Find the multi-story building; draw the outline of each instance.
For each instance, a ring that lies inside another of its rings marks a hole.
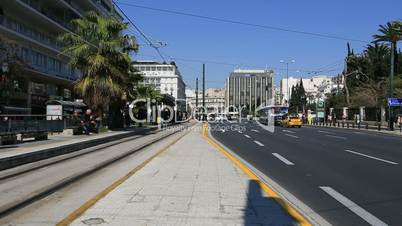
[[[220,88],[208,88],[205,92],[205,108],[207,109],[207,113],[225,113],[225,90]],[[197,106],[196,103],[196,94],[195,90],[190,89],[186,89],[187,97],[187,101],[190,107],[194,108]],[[202,107],[203,103],[202,91],[198,90],[198,108]]]
[[[13,82],[18,89],[14,89],[8,97],[2,97],[2,103],[5,98],[11,98],[7,101],[11,106],[4,107],[26,109],[26,113],[41,114],[45,113],[45,101],[52,99],[69,100],[73,99],[72,85],[74,81],[78,79],[80,75],[79,71],[70,68],[67,64],[69,57],[61,53],[62,45],[57,40],[57,36],[63,33],[71,31],[71,27],[70,20],[82,17],[88,11],[94,11],[105,16],[112,16],[122,20],[121,16],[114,8],[111,0],[5,0],[0,1],[0,35],[6,39],[11,41],[19,46],[21,50],[21,57],[26,65],[27,65],[22,74]]]
[[[142,73],[143,77],[142,83],[145,85],[151,85],[155,87],[162,94],[167,94],[172,96],[176,100],[178,109],[184,112],[186,107],[185,102],[186,98],[185,87],[186,87],[181,74],[177,66],[174,62],[168,63],[161,63],[153,61],[135,61],[133,63],[135,68]]]
[[[239,69],[231,73],[226,82],[226,105],[231,113],[241,108],[246,109],[250,112],[254,112],[255,109],[261,106],[271,105],[273,100],[273,70],[243,70]]]
[[[287,104],[290,97],[292,93],[292,87],[297,85],[302,79],[304,89],[305,89],[307,101],[310,102],[314,102],[317,95],[321,95],[323,98],[327,94],[332,92],[337,89],[341,89],[343,86],[340,81],[337,80],[337,77],[332,77],[324,75],[317,75],[319,76],[314,76],[310,78],[304,78],[300,79],[300,78],[289,77],[289,79],[282,79],[280,82],[280,91],[282,98],[282,104]]]
[[[282,105],[282,96],[281,92],[280,87],[275,87],[274,90],[274,104],[277,105]]]

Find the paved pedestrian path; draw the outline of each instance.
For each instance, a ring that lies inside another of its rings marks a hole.
[[[199,129],[194,129],[176,143],[156,157],[132,176],[91,207],[82,215],[74,221],[72,225],[186,225],[295,225],[293,219],[272,199],[265,196],[256,182],[251,180],[226,157],[207,142],[203,137]]]

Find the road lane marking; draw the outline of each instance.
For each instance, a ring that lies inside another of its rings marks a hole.
[[[330,187],[324,186],[320,186],[321,189],[339,202],[357,215],[363,219],[371,225],[380,226],[385,225],[383,226],[388,225],[382,221],[352,201],[346,197],[336,191]]]
[[[325,135],[325,136],[339,139],[344,139],[344,140],[348,138],[340,136],[330,135]]]
[[[349,150],[344,150],[347,152],[362,156],[376,160],[391,164],[395,165],[399,164],[398,163],[383,159],[375,157],[368,155],[353,151]]]
[[[292,162],[288,160],[284,157],[277,153],[272,153],[272,155],[273,155],[287,165],[294,165],[294,163],[292,163]]]
[[[320,133],[331,134],[335,134],[335,133],[327,131],[321,130],[317,131]]]
[[[294,135],[288,134],[284,134],[287,136],[298,139],[299,137]]]
[[[238,131],[241,135],[243,132],[239,130]]]
[[[245,134],[244,136],[247,138],[252,138],[250,136]]]
[[[260,142],[255,140],[254,141],[255,143],[260,146],[264,146],[265,145]]]
[[[254,129],[250,130],[257,133],[259,133],[259,131]]]
[[[282,130],[283,132],[292,133],[294,134],[295,132],[294,131],[286,130]]]

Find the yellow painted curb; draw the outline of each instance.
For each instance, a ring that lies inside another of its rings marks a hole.
[[[89,200],[77,209],[71,213],[65,218],[63,220],[56,224],[56,226],[65,226],[69,225],[75,220],[85,213],[86,209],[87,210],[108,194],[141,169],[156,157],[176,143],[190,132],[190,130],[185,133],[176,139],[160,150],[154,155],[149,158],[144,162],[132,170],[127,174],[121,178],[116,181],[105,189]]]
[[[312,224],[297,210],[290,205],[283,199],[272,189],[266,184],[260,180],[258,176],[257,176],[246,166],[239,160],[222,147],[222,146],[211,139],[208,135],[208,124],[205,123],[203,126],[203,135],[206,140],[213,146],[222,153],[228,158],[247,175],[250,179],[254,180],[267,195],[272,198],[288,213],[299,225],[304,226],[311,226]]]

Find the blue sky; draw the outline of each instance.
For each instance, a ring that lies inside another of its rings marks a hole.
[[[296,77],[311,77],[306,71],[315,71],[324,70],[323,74],[334,75],[341,72],[346,51],[346,41],[311,36],[212,21],[189,17],[175,15],[128,6],[120,3],[126,3],[222,18],[251,23],[344,37],[370,41],[373,34],[377,33],[378,26],[391,20],[402,19],[402,0],[396,0],[296,0],[251,0],[247,1],[233,0],[204,0],[200,1],[188,0],[138,0],[134,1],[124,0],[115,1],[133,21],[149,36],[154,39],[168,44],[161,50],[166,59],[175,58],[187,85],[195,88],[195,77],[201,77],[202,61],[206,62],[207,74],[207,87],[223,87],[225,78],[234,70],[236,65],[248,69],[256,67],[263,68],[274,68],[276,84],[285,74],[284,65],[279,63],[280,59],[287,60],[293,59],[297,62],[290,66],[290,75]],[[142,45],[136,59],[147,60],[161,60],[155,50],[145,45]],[[362,50],[366,44],[352,41],[351,45],[357,53]],[[216,64],[211,62],[225,62],[235,65]],[[140,44],[146,43],[139,38]],[[193,59],[198,61],[188,61]]]

